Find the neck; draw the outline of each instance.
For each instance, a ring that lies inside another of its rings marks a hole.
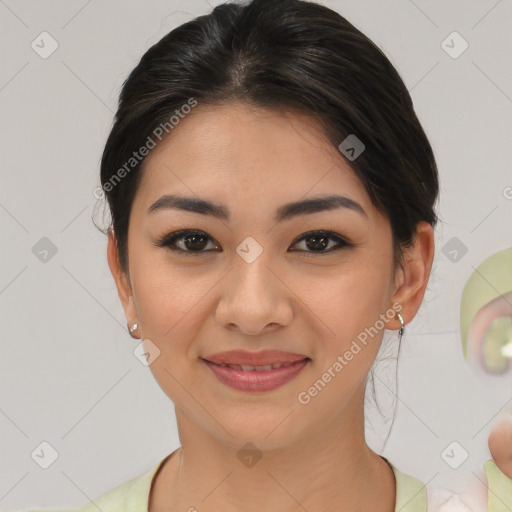
[[[228,512],[271,510],[275,512],[289,512],[318,510],[337,512],[360,510],[372,510],[376,512],[394,512],[395,504],[396,484],[392,468],[367,446],[364,436],[364,416],[361,409],[360,414],[349,416],[331,418],[331,423],[321,422],[314,425],[314,430],[298,437],[289,436],[293,441],[277,446],[265,443],[265,438],[255,442],[256,452],[244,448],[245,442],[231,443],[213,436],[188,417],[182,409],[176,409],[181,446],[166,463],[155,482],[150,503],[150,512],[194,510],[222,510]]]

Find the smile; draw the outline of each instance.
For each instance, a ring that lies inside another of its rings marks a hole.
[[[296,377],[311,361],[308,357],[292,363],[289,362],[270,364],[259,366],[228,364],[223,363],[217,364],[203,358],[202,361],[211,371],[220,382],[234,389],[249,392],[262,392],[274,390],[282,386]]]
[[[219,366],[227,367],[240,370],[247,371],[266,371],[283,367],[288,367],[294,363],[284,363],[280,363],[270,364],[259,366],[244,365],[230,364],[220,363]]]

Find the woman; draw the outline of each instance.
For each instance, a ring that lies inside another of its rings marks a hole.
[[[364,401],[366,385],[385,330],[399,330],[399,343],[405,325],[413,320],[422,302],[434,255],[435,204],[439,185],[434,155],[401,78],[383,53],[364,35],[333,10],[310,2],[255,0],[247,5],[219,5],[213,12],[176,28],[146,52],[123,86],[118,111],[101,160],[101,180],[113,218],[108,234],[108,259],[132,337],[142,340],[141,354],[162,389],[174,403],[181,446],[150,471],[118,487],[78,510],[127,511],[326,511],[423,512],[437,505],[423,484],[368,448],[364,434]],[[488,486],[512,482],[493,465]]]

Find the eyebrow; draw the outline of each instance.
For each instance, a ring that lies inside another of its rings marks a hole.
[[[342,208],[354,211],[368,217],[367,213],[359,203],[348,197],[336,195],[328,195],[315,197],[285,204],[278,208],[274,217],[274,222],[281,222],[301,215],[310,214]],[[210,216],[223,220],[229,221],[230,217],[229,209],[223,205],[199,198],[173,195],[163,195],[148,208],[148,214],[152,213],[159,210],[172,209],[182,210]]]

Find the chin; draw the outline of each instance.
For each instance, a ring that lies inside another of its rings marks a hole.
[[[290,423],[293,414],[282,413],[277,416],[269,415],[266,419],[262,419],[260,414],[254,414],[254,421],[251,421],[251,416],[245,416],[238,422],[223,422],[222,424],[231,435],[230,437],[224,430],[219,433],[226,442],[234,447],[239,448],[250,442],[263,451],[283,448],[299,440],[301,430],[298,425]]]

